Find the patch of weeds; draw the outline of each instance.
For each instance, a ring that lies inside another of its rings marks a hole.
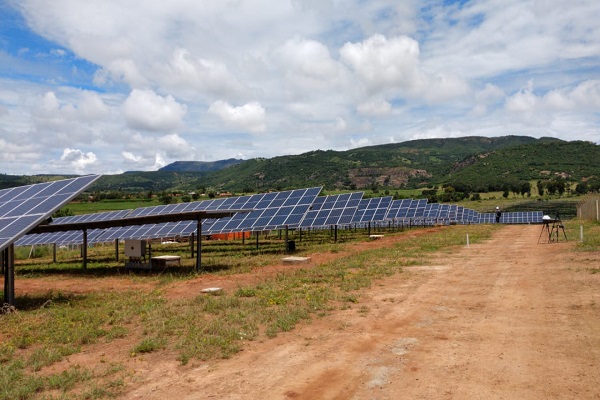
[[[38,393],[44,389],[44,379],[38,376],[27,375],[24,371],[24,364],[19,360],[13,362],[1,365],[0,366],[0,400],[7,400],[24,399],[22,400],[33,398],[36,393]]]
[[[73,389],[78,383],[89,381],[92,377],[92,373],[88,370],[78,366],[74,366],[60,373],[49,376],[46,383],[46,390],[61,390],[63,393]]]
[[[58,346],[54,347],[47,347],[39,348],[33,351],[27,362],[31,367],[34,371],[39,371],[44,367],[52,364],[63,359],[64,357],[75,353],[79,351],[79,347],[65,346]]]
[[[164,340],[153,337],[143,338],[140,343],[133,348],[132,354],[137,354],[150,353],[161,349],[165,346]]]
[[[285,307],[287,308],[280,309],[273,317],[265,332],[268,337],[275,337],[280,332],[287,332],[292,330],[298,322],[299,323],[302,319],[309,319],[309,312],[306,310],[297,308]]]
[[[355,304],[359,302],[358,297],[354,294],[344,294],[341,298],[342,301],[351,303],[355,303]]]
[[[0,343],[0,364],[3,364],[8,362],[12,360],[16,349],[15,348],[14,346],[8,343]]]
[[[237,297],[256,297],[257,295],[257,290],[254,288],[243,288],[239,287],[235,293],[236,298]]]
[[[111,397],[115,394],[106,388],[97,386],[93,386],[83,391],[79,397],[83,400],[92,400],[101,399]]]
[[[106,332],[106,338],[109,340],[113,340],[118,338],[122,338],[126,337],[128,333],[127,329],[121,326],[115,326],[117,327],[113,327]]]

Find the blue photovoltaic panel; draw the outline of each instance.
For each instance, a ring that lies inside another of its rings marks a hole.
[[[409,220],[422,219],[425,215],[426,208],[428,204],[427,199],[420,199],[416,200],[412,200],[407,213],[405,217]]]
[[[456,213],[454,216],[454,221],[457,221],[455,222],[460,223],[464,221],[465,215],[465,211],[466,211],[465,207],[461,206],[457,206],[456,209]]]
[[[364,193],[361,192],[317,197],[309,209],[303,217],[302,222],[297,226],[301,228],[310,227],[320,227],[350,224]]]
[[[385,219],[393,199],[392,197],[381,197],[377,198],[362,199],[352,221],[357,223],[376,222],[384,221]]]
[[[88,176],[37,184],[8,189],[0,190],[0,250],[4,249],[39,224],[50,217],[53,213],[78,195],[93,183],[100,176],[93,175]]]
[[[247,213],[237,213],[231,217],[218,219],[213,225],[207,228],[206,233],[209,234],[250,231],[260,231],[278,229],[283,228],[287,226],[293,228],[298,226],[302,219],[321,191],[321,187],[312,188],[263,194],[251,196],[245,204],[254,211]]]
[[[437,217],[437,221],[435,222],[442,222],[448,219],[449,218],[449,214],[450,206],[446,204],[440,204]]]
[[[458,210],[458,206],[456,205],[449,205],[447,220],[449,222],[456,222],[457,220]]]
[[[404,219],[408,213],[410,206],[413,201],[412,199],[403,199],[399,200],[393,200],[388,211],[386,218],[387,220]]]
[[[440,204],[438,203],[430,203],[432,204],[427,204],[426,208],[425,208],[423,216],[426,220],[430,221],[435,220],[438,216],[438,215],[440,208]]]

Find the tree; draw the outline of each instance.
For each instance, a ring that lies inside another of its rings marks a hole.
[[[589,186],[587,182],[581,182],[579,183],[578,183],[575,189],[575,193],[580,195],[587,194],[589,190]]]
[[[162,204],[167,205],[172,203],[173,201],[173,197],[169,194],[165,192],[164,192],[160,195],[159,199]]]
[[[528,181],[521,181],[519,187],[519,192],[523,197],[527,194],[530,195],[531,191],[531,183]]]
[[[536,184],[537,189],[539,196],[543,196],[544,194],[544,186],[545,188],[544,182],[543,182],[540,180],[538,180]]]

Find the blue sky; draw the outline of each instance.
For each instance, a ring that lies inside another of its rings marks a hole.
[[[176,160],[212,161],[229,158],[271,157],[317,150],[338,150],[417,139],[444,137],[522,135],[600,142],[600,13],[598,1],[513,0],[463,1],[374,0],[205,1],[187,0],[133,2],[118,0],[0,0],[0,174],[68,173],[118,173],[130,170],[155,170]]]

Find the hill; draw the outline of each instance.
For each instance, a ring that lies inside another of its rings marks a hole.
[[[600,160],[600,146],[589,142],[577,141],[570,142],[544,142],[499,149],[495,151],[474,156],[455,166],[454,170],[448,176],[447,181],[453,186],[467,186],[469,192],[483,192],[500,189],[499,185],[507,182],[539,180],[562,179],[572,182],[583,182],[600,178],[600,166],[596,160]]]
[[[318,150],[296,155],[252,159],[244,161],[233,159],[210,162],[179,161],[153,172],[129,172],[117,175],[105,175],[94,184],[92,190],[133,192],[148,191],[195,191],[206,188],[221,191],[244,193],[274,189],[278,190],[303,187],[323,186],[327,190],[409,189],[448,185],[464,193],[501,190],[519,181],[548,180],[558,177],[577,183],[600,177],[600,146],[584,141],[564,141],[552,138],[535,138],[524,136],[505,136],[501,137],[472,137],[416,140],[398,143],[365,147],[344,151]],[[51,176],[19,177],[0,175],[0,188],[38,182]]]
[[[177,161],[159,169],[158,171],[161,172],[177,171],[178,172],[214,172],[230,166],[238,164],[243,162],[243,160],[236,159],[232,159],[222,160],[211,162],[189,161]]]
[[[373,187],[408,188],[422,187],[447,182],[451,173],[456,171],[463,163],[481,154],[487,154],[502,149],[539,143],[560,143],[558,139],[546,138],[537,139],[521,136],[507,136],[498,138],[474,137],[417,140],[399,143],[366,147],[344,151],[314,151],[298,155],[276,157],[269,159],[253,159],[206,176],[206,185],[229,190],[238,191],[261,190],[271,188],[277,189],[314,186],[323,186],[328,189],[364,189]]]

